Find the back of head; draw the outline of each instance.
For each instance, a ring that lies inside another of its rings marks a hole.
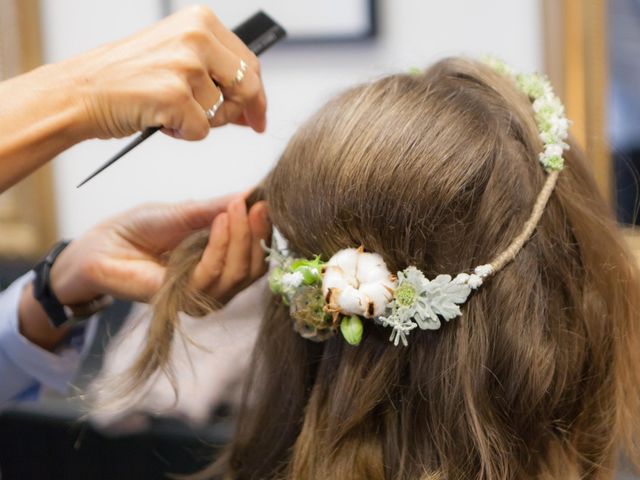
[[[408,347],[394,347],[388,340],[388,330],[367,321],[361,345],[352,348],[338,336],[320,344],[303,339],[294,331],[288,308],[275,297],[265,316],[254,355],[253,371],[236,438],[222,464],[236,478],[361,478],[376,479],[443,478],[501,479],[512,478],[601,478],[609,475],[621,444],[637,432],[639,338],[636,325],[637,287],[634,263],[620,243],[615,227],[584,163],[574,150],[565,155],[566,167],[531,239],[512,262],[471,295],[460,316],[435,331],[413,331]],[[338,250],[362,245],[367,251],[379,253],[393,272],[415,264],[429,279],[441,273],[454,274],[486,262],[507,247],[527,219],[546,176],[537,159],[542,148],[529,100],[504,78],[480,63],[448,58],[418,75],[394,75],[350,90],[331,101],[298,131],[264,185],[272,220],[297,255],[330,257]]]

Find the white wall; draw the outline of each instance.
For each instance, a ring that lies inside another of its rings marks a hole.
[[[246,189],[265,175],[299,123],[334,93],[351,84],[383,74],[425,65],[443,56],[465,54],[478,56],[486,53],[495,54],[521,69],[532,70],[542,68],[542,40],[539,0],[380,0],[380,36],[376,41],[365,45],[353,45],[276,48],[263,56],[263,74],[269,101],[267,133],[258,136],[247,129],[228,127],[212,131],[206,140],[196,143],[178,141],[158,134],[81,189],[75,189],[77,183],[119,149],[127,140],[86,142],[71,149],[54,161],[60,235],[68,237],[77,235],[104,217],[143,202],[203,198]],[[133,32],[160,17],[160,0],[41,0],[44,48],[46,61],[55,61]],[[310,3],[310,11],[315,0],[304,0]]]

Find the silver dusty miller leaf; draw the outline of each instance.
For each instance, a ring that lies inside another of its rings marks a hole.
[[[443,274],[430,281],[425,282],[424,288],[417,302],[417,306],[415,320],[420,328],[424,330],[428,329],[432,330],[439,329],[441,325],[439,316],[448,321],[462,314],[459,305],[466,301],[472,289],[465,283],[461,283],[453,282],[451,276]]]

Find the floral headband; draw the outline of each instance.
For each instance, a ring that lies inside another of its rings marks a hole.
[[[395,345],[408,345],[407,337],[416,327],[425,330],[438,330],[443,320],[447,321],[461,315],[460,305],[464,304],[472,291],[480,287],[486,278],[500,270],[516,256],[535,229],[556,183],[559,173],[564,167],[563,152],[569,148],[567,142],[569,123],[564,114],[564,108],[545,77],[537,74],[519,74],[497,59],[487,59],[486,63],[496,71],[514,81],[516,87],[530,98],[544,149],[539,155],[539,160],[548,174],[547,179],[534,204],[532,212],[521,232],[506,249],[488,263],[475,267],[471,273],[460,273],[453,278],[447,274],[441,274],[430,280],[414,265],[392,275],[380,254],[364,252],[363,247],[340,250],[325,263],[318,256],[311,260],[293,257],[285,250],[263,246],[269,252],[268,259],[274,266],[269,277],[269,286],[273,293],[280,295],[295,322],[294,327],[303,337],[317,341],[324,341],[339,331],[350,345],[359,345],[363,330],[362,319],[368,319],[391,329],[390,341]]]

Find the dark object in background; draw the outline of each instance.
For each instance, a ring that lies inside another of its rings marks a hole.
[[[630,225],[636,225],[640,224],[639,212],[640,208],[640,149],[613,153],[613,159],[616,187],[615,194],[617,219],[620,223]]]
[[[112,437],[102,435],[87,423],[59,416],[47,415],[26,410],[16,410],[0,415],[0,468],[2,480],[132,480],[161,479],[172,473],[194,473],[210,463],[215,454],[230,436],[231,427],[229,423],[220,423],[204,430],[193,430],[176,420],[156,419],[149,433]]]
[[[0,291],[5,289],[15,280],[30,270],[35,262],[31,262],[23,259],[15,258],[0,258]]]
[[[26,402],[0,411],[0,480],[154,480],[166,478],[169,473],[193,473],[210,463],[218,451],[231,437],[233,426],[229,409],[222,407],[214,411],[214,421],[207,427],[195,429],[174,418],[150,418],[150,427],[143,432],[129,435],[109,436],[102,434],[83,419],[82,407],[74,396],[70,398],[43,398],[36,402]],[[102,367],[103,354],[108,342],[123,324],[131,308],[131,302],[116,301],[101,313],[95,338],[73,384],[82,390]],[[33,266],[27,261],[2,259],[0,263],[0,289],[4,289]]]

